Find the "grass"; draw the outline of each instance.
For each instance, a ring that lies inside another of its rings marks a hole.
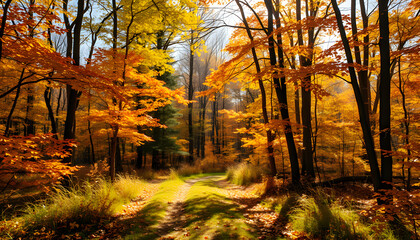
[[[241,163],[236,165],[228,167],[226,175],[227,175],[227,179],[231,182],[238,185],[246,186],[251,184],[252,183],[260,182],[264,173],[264,171],[261,167],[246,163]]]
[[[205,173],[216,173],[225,172],[226,168],[224,165],[220,165],[216,166],[215,163],[218,160],[212,159],[215,157],[211,156],[213,157],[207,157],[203,160],[197,161],[192,165],[188,164],[183,164],[175,171],[179,174],[178,175],[182,177],[193,176]]]
[[[300,204],[299,208],[296,208],[290,218],[293,229],[301,232],[305,232],[309,235],[315,237],[323,237],[326,239],[358,239],[368,235],[368,229],[366,226],[359,224],[356,229],[356,225],[359,220],[359,216],[354,212],[348,209],[346,209],[335,203],[330,204],[323,198],[306,197],[300,199]]]
[[[119,176],[114,184],[102,178],[98,178],[95,182],[85,182],[80,186],[75,186],[68,189],[64,188],[59,188],[46,199],[30,205],[24,210],[24,214],[20,217],[11,220],[16,224],[6,234],[11,235],[21,235],[25,237],[27,233],[36,233],[40,231],[44,233],[66,233],[85,224],[97,223],[101,219],[108,218],[120,210],[123,204],[128,202],[140,194],[141,190],[145,187],[145,183],[137,178],[129,176]]]
[[[280,217],[286,224],[290,225],[290,230],[300,232],[306,234],[311,239],[348,239],[391,240],[396,239],[388,225],[379,223],[378,222],[371,224],[361,217],[348,205],[344,206],[337,201],[332,197],[319,191],[310,196],[305,195],[301,196],[294,194],[288,196],[284,195],[280,197],[270,198],[266,199],[263,203],[266,207],[270,207],[279,213]]]
[[[176,197],[179,187],[185,183],[175,175],[173,175],[171,180],[166,181],[161,184],[159,189],[157,193],[151,198],[137,216],[136,219],[130,221],[142,223],[130,229],[128,235],[126,235],[125,239],[157,239],[158,235],[155,231],[158,224],[160,220],[164,219],[168,206],[168,202],[172,201]]]
[[[237,205],[221,193],[221,189],[216,186],[214,180],[221,180],[225,177],[219,173],[219,174],[206,173],[185,177],[189,180],[209,176],[215,176],[208,180],[203,180],[198,182],[193,185],[187,195],[185,203],[185,209],[182,215],[185,216],[185,222],[180,226],[183,230],[169,233],[164,239],[178,238],[183,239],[212,239],[255,239],[256,236],[253,234],[251,228],[244,223],[244,218],[239,210]],[[136,220],[129,220],[132,222],[137,222],[141,223],[131,229],[129,234],[123,239],[139,239],[143,240],[150,239],[159,239],[160,235],[157,232],[157,227],[159,223],[164,217],[168,208],[168,202],[172,201],[179,189],[184,183],[174,171],[169,180],[161,184],[160,189],[154,197],[152,197],[138,215]],[[175,221],[180,219],[173,219]]]
[[[198,174],[182,177],[180,178],[184,180],[184,181],[187,180],[198,178],[206,177],[211,176],[219,176],[224,178],[225,177],[225,173],[215,172],[211,172],[213,173],[204,173]]]
[[[200,239],[204,238],[215,239],[254,239],[255,237],[250,227],[243,221],[244,217],[238,209],[238,206],[220,192],[220,190],[211,179],[205,181],[201,181],[193,185],[188,194],[187,197],[185,210],[188,217],[186,224],[186,230],[189,236],[188,239]],[[218,177],[221,179],[224,177]]]
[[[138,169],[135,171],[137,175],[140,179],[148,180],[151,180],[157,178],[158,174],[154,171],[149,169]]]

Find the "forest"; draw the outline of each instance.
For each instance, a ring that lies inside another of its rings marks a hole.
[[[352,0],[20,0],[0,0],[0,214],[0,239],[403,239],[420,239],[420,0],[378,1]]]

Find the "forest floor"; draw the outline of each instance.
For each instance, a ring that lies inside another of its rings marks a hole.
[[[140,201],[135,200],[125,206],[124,210],[111,222],[90,237],[98,239],[280,239],[287,236],[287,230],[284,225],[279,224],[279,214],[269,208],[262,206],[260,197],[253,193],[252,189],[230,184],[223,174],[188,177],[184,181],[172,180],[163,182],[153,194],[147,198],[142,197]]]
[[[33,228],[22,235],[24,239],[136,239],[140,240],[189,239],[299,239],[327,239],[325,233],[329,235],[328,239],[397,239],[388,237],[392,235],[378,236],[386,231],[368,227],[357,214],[366,210],[375,203],[372,188],[365,184],[344,184],[331,188],[313,189],[312,191],[300,192],[290,191],[286,188],[276,188],[275,193],[261,196],[265,188],[264,182],[245,187],[236,185],[228,182],[224,173],[208,173],[184,177],[172,176],[139,182],[140,194],[130,202],[122,206],[119,211],[111,216],[95,219],[88,223],[84,224],[73,218],[56,223],[54,232],[44,228]],[[5,235],[1,235],[2,228],[0,223],[0,240]],[[137,184],[129,185],[132,190]],[[15,239],[10,234],[8,239]]]

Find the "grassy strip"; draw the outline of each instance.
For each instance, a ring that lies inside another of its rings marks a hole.
[[[182,177],[180,177],[183,181],[188,180],[193,179],[206,177],[211,176],[225,176],[225,173],[203,173],[199,174],[196,174],[188,176]]]
[[[185,182],[180,179],[175,177],[175,179],[166,181],[161,184],[159,190],[148,202],[135,218],[129,221],[139,223],[138,225],[134,226],[129,230],[129,234],[124,237],[124,239],[157,239],[159,236],[154,232],[156,227],[159,223],[165,216],[166,212],[168,208],[168,202],[172,201],[176,196],[179,189]]]
[[[215,184],[213,179],[198,182],[192,186],[186,200],[186,212],[187,216],[186,229],[187,233],[183,235],[190,239],[255,239],[255,236],[252,232],[251,228],[244,222],[244,218],[238,209],[238,206],[220,192],[220,190]]]
[[[98,179],[94,183],[90,182],[86,182],[79,186],[75,186],[69,189],[63,188],[58,189],[46,199],[37,203],[28,206],[21,217],[15,218],[8,222],[13,224],[4,223],[8,231],[3,233],[9,236],[7,237],[20,236],[27,238],[42,238],[53,237],[61,235],[71,234],[75,232],[80,232],[80,237],[85,237],[92,232],[90,226],[110,217],[122,209],[123,205],[139,195],[147,185],[143,180],[130,176],[119,176],[115,183],[111,183],[103,179]]]

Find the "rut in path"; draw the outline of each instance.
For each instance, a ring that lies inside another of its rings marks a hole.
[[[195,179],[187,180],[184,185],[181,186],[179,190],[176,194],[176,198],[172,202],[168,202],[168,208],[165,216],[160,222],[157,228],[157,232],[160,236],[164,236],[169,233],[173,231],[178,231],[182,229],[187,221],[186,217],[184,213],[185,201],[187,195],[191,187],[197,182],[213,178],[215,177],[213,176],[204,177]]]

